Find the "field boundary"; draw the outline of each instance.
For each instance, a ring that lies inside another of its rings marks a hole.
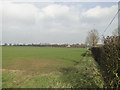
[[[81,61],[82,60],[85,58],[88,52],[85,52],[82,56],[78,62],[77,60],[73,66],[74,67],[76,67]]]

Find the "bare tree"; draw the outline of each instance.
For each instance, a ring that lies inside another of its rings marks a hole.
[[[90,47],[92,47],[96,45],[98,43],[99,39],[99,34],[97,30],[95,29],[91,30],[89,33],[88,31],[88,36],[86,38],[86,43],[89,44]]]

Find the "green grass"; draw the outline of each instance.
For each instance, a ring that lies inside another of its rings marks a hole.
[[[89,54],[91,53],[89,53],[84,57],[82,55],[88,51],[86,49],[78,48],[62,48],[42,47],[3,47],[2,50],[2,59],[3,59],[2,63],[3,67],[2,86],[5,88],[50,88],[50,87],[55,88],[64,88],[77,87],[75,88],[81,87],[79,88],[89,87],[93,88],[94,87],[99,87],[99,88],[103,87],[103,80],[101,74],[100,74],[98,66],[94,59]]]
[[[75,61],[79,60],[81,58],[81,54],[87,51],[85,49],[71,48],[56,48],[40,47],[3,47],[3,53],[2,51],[3,55],[3,68],[8,69],[18,69],[16,68],[21,69],[25,69],[23,70],[27,69],[27,70],[29,69],[33,71],[37,70],[38,68],[38,70],[42,68],[44,69],[46,68],[47,70],[51,67],[52,68],[57,65],[57,67],[61,67],[65,66],[66,67],[71,66],[73,65]],[[40,66],[41,68],[39,68]],[[28,67],[30,68],[27,68]]]

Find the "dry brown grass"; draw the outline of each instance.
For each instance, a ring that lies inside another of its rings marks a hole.
[[[8,70],[14,72],[24,72],[22,71],[29,73],[50,73],[51,71],[55,71],[57,69],[56,66],[57,65],[60,63],[56,60],[44,59],[35,59],[25,60],[19,59],[15,59],[12,65],[9,65],[2,69],[4,70],[1,71],[5,71]]]

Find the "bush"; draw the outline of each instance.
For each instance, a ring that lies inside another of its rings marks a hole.
[[[91,48],[91,49],[93,56],[100,66],[100,70],[101,69],[105,84],[104,87],[111,88],[116,88],[120,87],[120,79],[119,81],[120,74],[120,70],[119,72],[120,68],[120,45],[119,38],[117,37],[113,37],[115,36],[109,37],[109,36],[106,38],[104,38],[104,45],[101,47],[95,47]]]

